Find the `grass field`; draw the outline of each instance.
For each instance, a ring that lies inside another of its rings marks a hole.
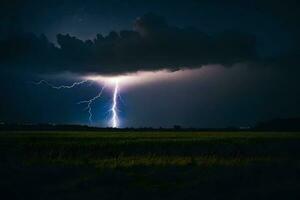
[[[0,132],[0,188],[2,196],[8,196],[4,199],[166,199],[300,199],[300,133],[252,132],[62,132],[56,131],[48,132],[20,131],[18,132]]]

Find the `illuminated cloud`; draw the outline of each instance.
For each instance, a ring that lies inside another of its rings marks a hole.
[[[99,74],[81,76],[73,75],[73,77],[78,77],[76,78],[81,79],[84,81],[91,81],[96,82],[102,85],[104,85],[104,84],[109,87],[114,86],[116,81],[120,84],[122,88],[132,87],[136,87],[142,85],[149,84],[161,81],[171,81],[182,80],[193,77],[194,76],[200,77],[201,75],[206,73],[208,66],[204,67],[206,68],[186,69],[182,69],[175,71],[171,71],[166,69],[154,71],[140,71],[132,73],[128,73],[120,75],[97,75]]]

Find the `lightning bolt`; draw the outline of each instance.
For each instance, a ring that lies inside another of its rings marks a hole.
[[[113,96],[113,101],[111,109],[112,113],[112,117],[111,121],[112,125],[113,128],[117,128],[119,125],[118,113],[117,102],[118,97],[119,93],[118,94],[119,90],[118,80],[116,80],[115,83],[114,91]]]
[[[110,123],[111,123],[111,127],[116,128],[120,127],[119,126],[118,108],[117,103],[118,105],[119,89],[119,83],[117,79],[114,82],[114,86],[112,102],[111,108],[108,110],[112,113]],[[89,121],[92,125],[93,114],[92,109],[92,104],[101,97],[106,85],[104,85],[101,89],[99,93],[95,96],[87,100],[81,101],[76,104],[85,104],[88,106],[84,109],[88,111],[89,115]],[[72,83],[73,84],[67,85],[61,85],[57,86],[52,84],[45,80],[41,80],[38,82],[32,82],[36,85],[39,85],[44,84],[54,89],[60,90],[61,89],[71,89],[75,87],[86,83],[90,81],[88,80],[84,80]]]

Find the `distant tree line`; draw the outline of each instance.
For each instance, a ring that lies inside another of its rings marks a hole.
[[[257,125],[253,127],[237,127],[215,128],[184,128],[179,125],[174,125],[173,128],[167,128],[159,127],[161,128],[146,127],[142,127],[136,128],[132,127],[122,128],[100,127],[93,127],[85,125],[63,124],[18,124],[0,123],[0,131],[15,130],[41,131],[61,130],[62,131],[122,131],[126,132],[139,131],[180,131],[184,132],[189,131],[300,131],[300,118],[289,118],[283,119],[279,118],[268,121],[262,122],[257,123]]]

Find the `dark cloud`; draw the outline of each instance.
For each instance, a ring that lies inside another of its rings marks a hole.
[[[26,64],[37,66],[37,71],[67,71],[89,73],[118,73],[131,72],[141,70],[154,70],[164,68],[174,70],[185,67],[200,67],[205,64],[217,64],[230,65],[234,63],[250,61],[257,59],[255,37],[249,34],[233,31],[228,31],[213,35],[208,35],[195,28],[180,28],[169,26],[163,18],[154,14],[150,13],[136,19],[134,23],[134,30],[123,30],[119,32],[112,31],[106,37],[99,34],[95,39],[84,41],[69,35],[58,34],[57,39],[58,47],[55,47],[44,35],[38,36],[33,34],[17,33],[12,34],[4,40],[1,41],[1,52],[2,62],[19,65]]]

